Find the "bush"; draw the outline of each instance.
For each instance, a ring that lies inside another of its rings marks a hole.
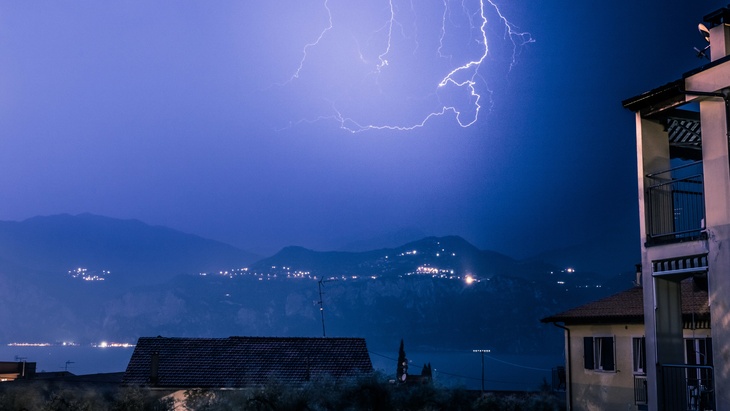
[[[406,385],[389,383],[383,375],[376,373],[345,381],[328,378],[319,378],[299,387],[287,387],[273,380],[256,389],[240,390],[187,390],[184,407],[192,411],[411,411],[559,411],[562,406],[558,399],[547,392],[504,395],[487,394],[482,396],[473,391],[441,387],[431,384]],[[171,411],[175,409],[171,398],[160,398],[161,393],[144,388],[105,386],[88,387],[36,382],[0,384],[0,411],[63,411],[67,410],[156,411]]]

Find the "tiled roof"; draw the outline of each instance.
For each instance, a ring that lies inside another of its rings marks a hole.
[[[566,324],[621,324],[625,323],[640,324],[644,323],[643,304],[643,289],[639,287],[635,287],[605,298],[577,307],[555,315],[541,319],[543,323],[556,322],[562,322]],[[690,278],[681,283],[682,305],[683,316],[686,322],[694,315],[696,320],[709,320],[708,292],[696,286]]]
[[[337,379],[373,371],[372,365],[364,338],[285,338],[262,337],[192,338],[143,337],[138,340],[122,382],[128,385],[143,385],[167,388],[240,388],[258,386],[273,380],[283,384],[300,384],[308,380],[327,375]],[[157,362],[157,377],[155,382],[153,366]]]

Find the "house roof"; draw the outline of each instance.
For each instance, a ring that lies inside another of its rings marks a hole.
[[[629,289],[599,300],[589,303],[540,320],[545,323],[556,322],[562,322],[568,325],[607,324],[643,324],[644,320],[643,307],[643,287],[634,287]],[[698,320],[709,320],[708,292],[700,287],[690,278],[681,282],[682,308],[683,317],[685,321]]]
[[[195,338],[169,338],[159,337],[142,337],[138,341],[123,378],[123,384],[169,388],[242,388],[262,385],[272,380],[285,384],[300,384],[310,379],[327,375],[337,379],[373,371],[372,365],[364,338],[285,338],[263,337]]]
[[[685,96],[694,94],[692,90],[688,91],[684,89],[686,79],[696,74],[722,64],[730,60],[730,54],[683,74],[682,78],[653,89],[636,96],[626,99],[622,103],[623,107],[633,111],[641,113],[645,117],[654,115],[663,111],[686,103]]]

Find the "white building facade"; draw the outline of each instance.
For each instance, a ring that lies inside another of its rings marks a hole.
[[[669,410],[706,409],[730,411],[730,274],[730,157],[728,149],[728,113],[730,91],[730,9],[723,8],[704,17],[709,34],[711,62],[699,69],[688,73],[678,80],[625,101],[623,106],[635,112],[636,127],[638,195],[641,227],[643,300],[646,332],[647,404],[649,410]],[[681,280],[691,278],[706,285],[709,300],[712,344],[711,351],[714,366],[702,369],[687,363],[682,314]],[[688,405],[688,397],[694,389],[706,392],[709,404]],[[703,379],[692,386],[688,376],[702,373]]]

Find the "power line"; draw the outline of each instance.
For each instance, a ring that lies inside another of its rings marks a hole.
[[[481,381],[481,378],[452,373],[436,369],[435,368],[434,373],[469,380]],[[485,357],[499,362],[516,367],[530,369],[540,371],[551,371],[553,370],[531,367],[523,366],[494,358],[489,356]],[[493,383],[512,384],[514,385],[531,386],[535,384],[524,382],[510,381],[506,381],[489,379],[485,379],[485,382]],[[371,351],[367,351],[372,355],[373,355],[397,362],[398,360],[389,356],[378,353]]]
[[[539,368],[533,367],[525,366],[498,359],[494,357],[487,356],[486,358],[502,363],[516,367],[521,368],[534,370],[539,371],[553,371],[550,369]]]

